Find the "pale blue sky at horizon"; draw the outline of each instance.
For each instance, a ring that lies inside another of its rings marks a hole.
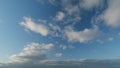
[[[120,59],[120,7],[119,9],[120,0],[68,0],[0,0],[0,62],[9,62],[7,61],[22,62],[19,60],[24,59],[24,61],[29,60],[38,59],[43,60],[47,58],[47,59],[60,61],[63,60],[70,60],[91,59]],[[32,57],[33,59],[30,58]]]

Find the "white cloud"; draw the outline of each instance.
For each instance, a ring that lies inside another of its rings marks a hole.
[[[39,33],[41,35],[46,36],[49,32],[48,28],[44,25],[42,24],[35,23],[32,19],[28,17],[24,17],[24,21],[20,22],[20,25],[25,27],[25,28],[37,33]]]
[[[56,37],[61,37],[63,35],[60,34],[62,31],[59,25],[57,25],[50,23],[49,25],[51,29],[51,36]]]
[[[108,7],[103,14],[103,18],[105,22],[106,25],[112,27],[116,27],[120,26],[120,6],[119,8],[120,4],[120,0],[108,0]]]
[[[73,49],[76,48],[72,45],[60,45],[60,48],[63,50],[69,49]]]
[[[51,23],[48,25],[55,31],[61,31],[61,29],[58,25],[54,25]]]
[[[56,20],[59,21],[63,20],[65,16],[64,12],[58,12],[56,16]]]
[[[115,39],[113,37],[109,37],[108,39],[109,41],[113,41]]]
[[[99,39],[98,39],[95,41],[101,44],[105,43],[101,40]]]
[[[99,6],[103,3],[103,0],[82,0],[84,1],[80,2],[80,7],[84,8],[85,9],[90,9],[95,7],[95,8]]]
[[[81,20],[81,16],[80,16],[80,8],[79,8],[79,4],[74,4],[75,1],[74,0],[60,0],[61,1],[51,0],[50,4],[52,2],[52,5],[53,3],[56,4],[56,5],[61,7],[62,11],[57,12],[57,15],[55,16],[55,18],[53,18],[55,20],[64,22],[63,24],[68,24],[68,23],[73,22],[74,23],[74,22],[77,22]],[[78,1],[79,1],[79,0]],[[74,4],[74,5],[73,4]]]
[[[73,4],[74,1],[70,0],[61,0],[61,5],[64,11],[66,11],[66,13],[72,15],[80,13],[80,9],[78,4],[74,5]]]
[[[95,38],[96,38],[99,33],[99,30],[97,26],[92,27],[94,28],[88,29],[87,28],[82,31],[76,31],[71,28],[69,28],[65,30],[65,34],[69,41],[75,42],[79,42],[82,43],[87,42],[94,39]]]
[[[70,24],[74,25],[75,24],[81,20],[81,10],[79,6],[79,0],[61,0],[61,4],[62,8],[66,14],[66,17],[64,21],[65,24]],[[76,4],[75,5],[75,3],[76,3]]]
[[[120,33],[117,34],[120,36]]]
[[[45,53],[50,50],[54,48],[54,45],[50,43],[51,44],[44,44],[34,43],[30,43],[32,44],[28,44],[23,50],[23,51],[18,54],[12,55],[10,58],[11,62],[14,63],[27,63],[25,62],[29,63],[27,62],[34,62],[32,63],[37,62],[38,62],[42,60],[46,60],[47,58],[46,54]]]
[[[80,11],[78,6],[74,6],[70,5],[71,6],[67,6],[66,5],[65,10],[68,14],[72,15],[76,13],[79,13]]]
[[[56,52],[55,57],[62,57],[63,54],[61,53],[57,53]]]
[[[60,0],[61,4],[60,4],[62,8],[62,9],[64,12],[66,16],[65,22],[77,22],[81,20],[80,11],[81,13],[80,8],[78,3],[74,4],[75,0]],[[78,1],[79,3],[79,0]]]
[[[60,45],[60,48],[64,50],[67,49],[67,46],[63,45]]]

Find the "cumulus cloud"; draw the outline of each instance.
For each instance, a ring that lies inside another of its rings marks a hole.
[[[120,0],[108,0],[108,8],[104,11],[103,16],[103,20],[104,20],[106,25],[112,27],[116,27],[120,26],[120,7],[119,9],[120,4]]]
[[[24,17],[24,21],[20,22],[20,25],[25,27],[25,29],[27,29],[40,34],[40,35],[44,36],[48,35],[49,31],[47,27],[45,25],[41,24],[39,24],[35,22],[30,18],[28,17]]]
[[[32,44],[28,44],[23,50],[23,51],[18,54],[13,55],[10,57],[10,61],[13,63],[23,63],[34,62],[32,63],[37,62],[38,62],[42,60],[46,60],[47,58],[46,54],[45,53],[50,50],[54,48],[54,45],[50,43],[51,44],[44,44],[34,43],[30,43]]]
[[[56,20],[59,21],[63,20],[65,16],[64,12],[58,12],[56,16]]]
[[[99,7],[103,2],[103,0],[82,0],[82,2],[80,2],[80,7],[81,7],[85,9],[89,9]]]
[[[94,39],[95,38],[96,38],[99,33],[99,30],[97,26],[92,27],[94,28],[87,29],[87,28],[82,31],[76,31],[71,28],[69,28],[65,30],[65,34],[69,41],[76,42],[84,43]]]
[[[57,53],[56,52],[55,57],[62,57],[63,54],[61,53]]]

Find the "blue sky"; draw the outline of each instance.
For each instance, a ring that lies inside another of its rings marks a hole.
[[[0,55],[1,57],[0,62],[9,62],[7,61],[21,62],[21,59],[24,59],[24,61],[29,60],[34,60],[35,62],[34,58],[38,59],[37,56],[41,60],[47,59],[60,61],[59,60],[70,60],[91,59],[119,59],[120,57],[120,41],[119,43],[120,37],[120,10],[119,6],[120,2],[119,0],[113,1],[115,0],[11,0],[0,0]],[[21,58],[23,57],[30,57],[28,58]],[[45,56],[45,58],[42,57]]]

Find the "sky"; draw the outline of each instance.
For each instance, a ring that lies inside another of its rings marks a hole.
[[[25,68],[30,65],[32,66],[30,67],[42,67],[47,68],[50,66],[49,65],[54,67],[54,64],[60,66],[58,65],[67,67],[63,64],[67,62],[68,68],[71,64],[71,66],[83,67],[88,65],[89,66],[84,68],[89,68],[95,65],[93,64],[95,63],[100,67],[101,64],[105,63],[109,60],[114,60],[116,63],[116,59],[120,59],[120,27],[120,7],[119,9],[120,0],[0,0],[0,67],[6,68],[8,67],[15,68],[19,66],[20,67]],[[107,65],[106,63],[106,68],[110,65],[112,64],[110,63]],[[80,64],[82,63],[83,65],[77,65],[75,64]],[[115,68],[114,66],[110,66]],[[43,66],[40,65],[43,64]],[[47,63],[48,67],[46,65]],[[117,68],[117,64],[116,67]],[[118,67],[119,68],[119,64]]]

